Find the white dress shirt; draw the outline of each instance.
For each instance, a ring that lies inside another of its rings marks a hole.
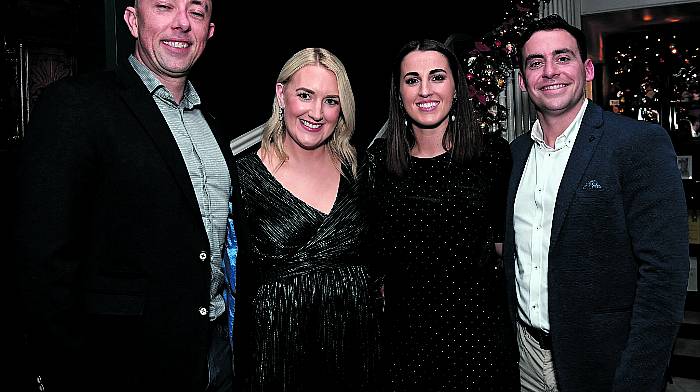
[[[548,260],[553,214],[559,187],[588,103],[586,99],[579,112],[572,122],[556,140],[553,147],[547,146],[544,141],[543,132],[538,119],[533,125],[531,135],[534,142],[527,161],[516,195],[514,209],[514,222],[516,253],[516,289],[518,297],[518,314],[521,319],[532,326],[549,332],[548,301]]]

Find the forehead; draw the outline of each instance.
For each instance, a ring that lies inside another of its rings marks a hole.
[[[199,5],[204,7],[211,12],[212,6],[212,0],[165,0],[165,2],[170,3],[183,3],[187,5]],[[136,0],[134,5],[145,4],[152,4],[163,0]]]
[[[555,51],[565,49],[569,50],[576,55],[578,55],[578,48],[576,40],[571,34],[564,30],[560,29],[554,29],[556,30],[541,31],[535,32],[528,40],[523,47],[523,57],[535,54],[544,55],[551,54]]]
[[[293,74],[288,84],[294,88],[304,87],[316,91],[323,91],[327,93],[338,93],[338,87],[336,75],[330,70],[321,65],[311,64],[313,65],[306,65]]]
[[[409,72],[414,72],[429,71],[435,69],[442,69],[446,71],[451,72],[447,57],[441,53],[436,51],[421,51],[417,50],[409,53],[404,57],[401,63],[401,70],[402,74]]]

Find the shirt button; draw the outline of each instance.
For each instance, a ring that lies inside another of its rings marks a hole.
[[[204,251],[202,251],[199,255],[199,257],[201,261],[205,261],[207,257],[207,253]]]
[[[205,307],[200,307],[199,310],[200,315],[204,316],[207,315],[208,311]]]

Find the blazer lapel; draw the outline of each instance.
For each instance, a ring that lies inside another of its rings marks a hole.
[[[554,211],[550,239],[550,250],[554,247],[566,216],[576,191],[580,185],[581,179],[592,157],[596,147],[601,138],[602,130],[602,108],[589,101],[575,142],[560,184]]]
[[[181,153],[173,136],[165,120],[142,81],[129,65],[125,65],[117,70],[118,79],[120,87],[120,93],[125,103],[134,114],[143,128],[150,136],[181,190],[190,203],[191,207],[199,214],[199,207],[189,174]]]

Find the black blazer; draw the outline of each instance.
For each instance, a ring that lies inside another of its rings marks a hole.
[[[192,185],[178,146],[156,104],[135,71],[128,64],[118,70],[61,81],[47,88],[33,111],[19,159],[15,229],[16,261],[20,265],[23,290],[34,360],[47,388],[102,390],[204,390],[207,383],[207,356],[210,325],[208,314],[210,281],[209,244]],[[234,197],[240,197],[229,141],[214,132],[230,169]],[[215,132],[211,116],[205,115]]]
[[[553,218],[548,264],[548,281],[549,319],[553,344],[552,353],[558,386],[561,391],[661,391],[665,381],[663,376],[669,361],[673,341],[682,318],[688,273],[688,233],[686,204],[674,151],[666,131],[662,128],[603,111],[599,106],[589,102],[558,191]],[[512,319],[517,320],[517,299],[515,291],[515,252],[513,214],[515,196],[533,143],[529,132],[512,142],[513,166],[508,195],[504,259]]]

